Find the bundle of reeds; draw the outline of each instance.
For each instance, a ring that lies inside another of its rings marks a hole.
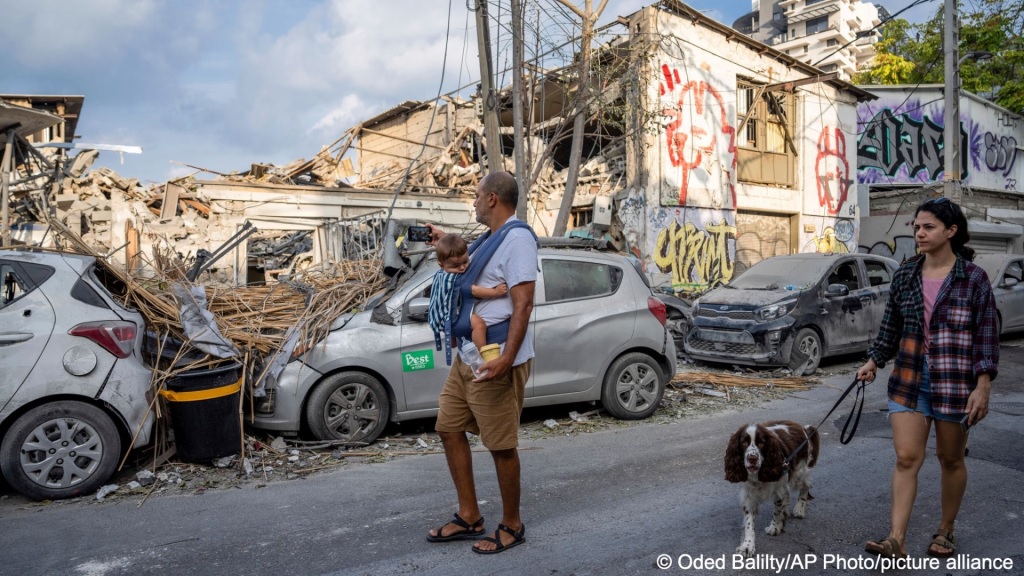
[[[797,391],[809,389],[809,382],[807,378],[799,377],[748,377],[731,374],[702,372],[683,372],[677,374],[670,383],[675,384],[708,384],[726,387],[758,387],[762,388],[771,387]]]

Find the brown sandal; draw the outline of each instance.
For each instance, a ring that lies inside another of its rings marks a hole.
[[[939,528],[933,536],[933,539],[929,545],[927,551],[928,555],[939,558],[949,558],[955,555],[956,551],[955,539],[952,530],[946,531]],[[936,546],[948,549],[948,552],[939,552],[934,549]]]
[[[865,545],[864,550],[871,554],[894,559],[907,557],[906,553],[901,551],[899,543],[895,538],[891,536],[877,541],[868,541]]]

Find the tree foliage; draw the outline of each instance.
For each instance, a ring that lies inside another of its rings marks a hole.
[[[963,0],[960,4],[960,31],[959,46],[961,57],[971,50],[989,52],[994,55],[992,59],[985,61],[964,60],[960,67],[961,82],[964,89],[990,100],[1016,113],[1024,112],[1024,0]],[[855,76],[854,82],[862,84],[897,84],[944,83],[943,50],[943,10],[941,6],[932,18],[920,24],[912,24],[902,19],[894,19],[883,25],[881,38],[876,45],[876,55],[872,66]]]

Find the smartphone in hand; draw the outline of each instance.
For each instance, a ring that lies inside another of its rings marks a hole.
[[[411,242],[427,242],[431,240],[431,229],[426,226],[409,226],[407,234],[407,239]]]
[[[968,412],[960,421],[960,425],[963,431],[967,433],[971,426],[969,422],[969,418],[970,414]]]

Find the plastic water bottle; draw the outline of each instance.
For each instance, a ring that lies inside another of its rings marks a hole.
[[[463,338],[460,348],[463,360],[469,365],[475,376],[480,377],[480,369],[483,365],[484,361],[479,351],[472,341]]]

